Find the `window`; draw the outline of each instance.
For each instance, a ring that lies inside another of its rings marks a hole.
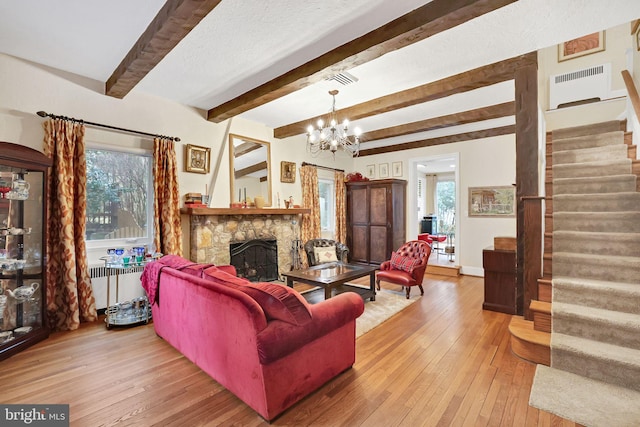
[[[153,224],[152,216],[153,210],[152,162],[151,155],[91,148],[86,148],[87,176],[87,207],[86,238],[88,247],[97,247],[107,243],[111,244],[124,243],[149,243],[152,237],[151,228]]]
[[[437,202],[438,218],[439,222],[438,227],[439,234],[450,234],[455,233],[455,199],[456,195],[455,190],[455,181],[451,180],[444,181],[438,181],[436,186],[437,196]]]
[[[319,178],[318,180],[320,204],[320,215],[322,236],[326,238],[333,238],[335,229],[335,189],[333,180]]]

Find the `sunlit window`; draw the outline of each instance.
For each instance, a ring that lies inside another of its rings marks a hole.
[[[335,230],[335,189],[333,180],[318,178],[320,205],[320,210],[321,230],[323,234],[328,233],[333,234]]]
[[[88,148],[86,152],[87,174],[87,209],[86,238],[88,242],[96,241],[117,240],[132,242],[141,242],[149,238],[151,233],[153,208],[152,201],[153,197],[151,156],[133,153]]]

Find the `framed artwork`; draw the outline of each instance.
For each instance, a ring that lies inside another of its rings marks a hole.
[[[395,177],[402,177],[402,162],[400,161],[396,162],[393,162],[392,165],[392,176]]]
[[[590,34],[571,40],[570,40],[558,45],[558,62],[583,56],[605,50],[605,32],[603,31]]]
[[[185,147],[185,171],[188,172],[200,173],[205,174],[209,172],[210,164],[210,148],[188,144]]]
[[[281,161],[281,174],[280,181],[284,183],[294,183],[296,175],[296,163],[292,162],[285,161]]]
[[[469,187],[469,195],[468,199],[469,207],[469,217],[514,217],[516,208],[515,197],[515,186],[494,186],[492,187]]]
[[[367,165],[366,168],[366,177],[370,179],[374,179],[375,177],[375,165]]]
[[[388,167],[389,169],[389,164],[387,163],[382,163],[380,164],[379,165],[379,177],[382,178],[388,178],[389,176],[389,172]]]
[[[640,51],[640,24],[636,29],[635,33],[636,45],[637,50]],[[640,20],[636,21],[640,23]]]

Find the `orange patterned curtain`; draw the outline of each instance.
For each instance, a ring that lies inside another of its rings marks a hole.
[[[76,330],[81,322],[97,320],[97,312],[89,272],[85,241],[86,221],[86,168],[84,134],[85,130],[84,124],[60,119],[52,119],[45,122],[44,154],[53,159],[53,164],[47,176],[49,192],[47,200],[48,215],[47,234],[47,251],[46,278],[47,282],[46,303],[47,315],[50,327],[55,330]]]
[[[177,161],[174,146],[174,141],[166,138],[154,138],[154,163],[153,167],[154,187],[154,242],[156,251],[165,254],[182,255],[182,236],[179,206],[179,191],[177,171]]]
[[[336,171],[334,175],[335,199],[335,239],[340,242],[346,244],[346,236],[347,232],[346,223],[346,193],[345,176],[344,172]]]
[[[309,240],[321,237],[319,195],[317,167],[306,165],[300,168],[300,177],[302,189],[302,206],[311,209],[311,213],[303,215],[301,223],[301,241],[303,245]],[[300,257],[304,268],[308,267],[306,255],[302,253],[305,249],[301,249]]]

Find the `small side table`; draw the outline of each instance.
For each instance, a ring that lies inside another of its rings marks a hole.
[[[148,323],[152,317],[150,304],[146,295],[124,302],[119,302],[118,291],[119,293],[119,277],[121,273],[131,272],[134,268],[143,266],[147,263],[158,258],[146,260],[141,263],[135,263],[127,265],[115,262],[110,262],[108,257],[103,257],[100,259],[105,261],[105,267],[107,271],[107,306],[105,310],[105,323],[108,330],[113,326],[128,326]],[[110,287],[111,277],[115,275],[115,301],[114,305],[110,305]]]

